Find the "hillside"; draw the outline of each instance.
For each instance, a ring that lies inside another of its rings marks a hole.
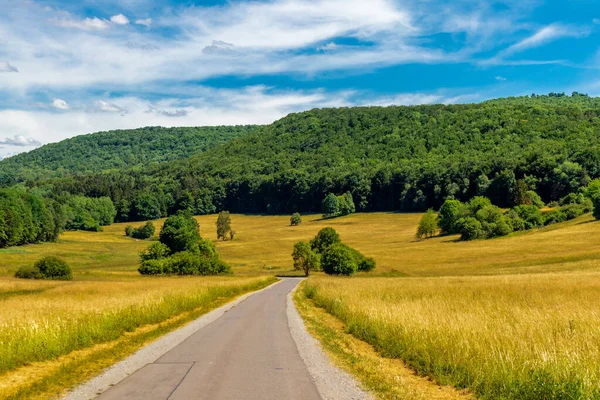
[[[139,171],[120,172],[54,181],[56,189],[93,196],[108,195],[115,201],[133,202],[143,193],[151,192],[165,210],[189,209],[200,214],[225,209],[236,212],[265,213],[287,213],[295,211],[319,211],[321,201],[327,193],[351,192],[359,211],[408,211],[439,207],[449,195],[464,201],[476,195],[486,195],[498,206],[511,207],[517,181],[522,179],[529,189],[537,191],[546,202],[557,200],[587,184],[588,180],[600,176],[600,99],[576,94],[499,99],[478,104],[340,108],[336,109],[318,109],[290,115],[270,125],[186,159],[152,166]]]
[[[0,183],[8,184],[45,177],[62,177],[77,173],[91,173],[147,166],[154,163],[167,162],[187,157],[198,152],[203,152],[219,144],[244,135],[258,128],[254,126],[221,126],[217,127],[166,128],[158,127],[147,127],[138,129],[109,131],[79,136],[56,143],[48,144],[32,151],[14,156],[0,161]]]

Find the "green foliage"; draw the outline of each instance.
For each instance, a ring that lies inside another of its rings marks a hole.
[[[513,209],[516,214],[524,223],[524,229],[526,230],[543,226],[544,218],[540,209],[535,206],[531,205],[522,205],[516,207]]]
[[[440,229],[442,234],[452,234],[459,233],[459,227],[457,221],[462,217],[464,205],[460,201],[456,200],[446,200],[440,209],[437,219],[437,223]]]
[[[161,162],[169,162],[187,157],[198,152],[203,152],[229,140],[246,135],[260,128],[253,126],[220,126],[218,127],[183,127],[173,128],[149,127],[131,130],[120,130],[97,133],[79,136],[56,143],[46,145],[27,153],[23,153],[6,159],[0,162],[0,182],[12,183],[51,176],[56,177],[138,167],[143,167]]]
[[[156,242],[151,244],[148,248],[141,252],[140,253],[140,258],[142,262],[150,260],[158,260],[163,259],[169,256],[171,252],[168,246],[160,242]]]
[[[133,226],[129,225],[125,227],[125,235],[129,237],[132,237],[133,233],[135,229]]]
[[[223,211],[218,214],[218,217],[216,222],[217,232],[217,239],[226,240],[227,234],[231,232],[231,219],[230,215],[228,211]],[[233,239],[233,236],[230,237]]]
[[[596,220],[600,220],[600,197],[596,197],[593,204],[593,215]]]
[[[136,196],[133,201],[134,203],[134,208],[130,211],[133,220],[150,220],[157,219],[163,216],[160,203],[157,198],[153,195],[144,193]]]
[[[459,231],[461,235],[461,240],[466,241],[478,239],[484,237],[482,225],[475,217],[468,217],[462,218],[457,221],[457,226],[459,227]]]
[[[525,201],[523,204],[533,205],[540,209],[544,207],[545,205],[540,196],[534,191],[528,190],[525,194]]]
[[[197,249],[198,243],[201,239],[199,231],[199,226],[196,220],[188,214],[181,213],[167,218],[163,226],[159,235],[160,242],[166,245],[170,250],[173,253],[184,251],[193,251]]]
[[[323,217],[326,218],[332,217],[340,215],[340,203],[338,197],[333,194],[334,193],[330,193],[323,199],[322,205]]]
[[[109,197],[92,198],[81,196],[68,197],[65,208],[66,216],[66,228],[72,230],[81,230],[97,232],[102,230],[100,226],[105,226],[110,225],[114,222],[117,212],[112,201]]]
[[[422,217],[419,223],[417,230],[416,236],[418,239],[427,238],[431,238],[437,233],[438,229],[437,218],[434,211],[430,208]]]
[[[356,212],[354,201],[351,192],[347,192],[341,196],[338,197],[339,207],[339,211],[342,216],[347,215],[348,215]]]
[[[320,262],[319,255],[313,251],[308,243],[301,241],[295,244],[293,249],[292,256],[294,263],[294,269],[299,270],[304,272],[305,276],[309,276],[310,271],[320,270]]]
[[[138,269],[139,272],[144,275],[200,275],[204,276],[209,275],[223,275],[232,273],[231,268],[217,257],[206,257],[198,252],[190,251],[182,251],[165,258],[160,259],[143,261]]]
[[[593,201],[600,195],[600,179],[592,179],[587,186],[583,191],[584,196],[589,199]]]
[[[297,212],[293,214],[292,215],[290,218],[290,225],[293,226],[297,226],[301,224],[302,220],[301,219],[301,215]]]
[[[332,227],[327,227],[320,230],[317,234],[310,242],[311,249],[315,251],[316,253],[321,254],[329,247],[334,244],[342,242],[339,235]]]
[[[15,274],[16,279],[17,278],[24,279],[44,279],[44,278],[39,269],[35,267],[30,265],[26,265],[19,268]]]
[[[144,239],[148,239],[154,236],[155,232],[155,228],[154,224],[150,221],[149,221],[144,224],[144,225],[137,228],[133,229],[130,236],[134,238],[144,240]]]
[[[355,257],[350,249],[346,246],[340,243],[336,243],[326,248],[321,257],[321,267],[326,274],[333,275],[344,275],[349,276],[355,273],[358,269],[358,265]]]
[[[65,261],[57,257],[52,256],[48,256],[39,260],[34,264],[34,268],[38,270],[43,278],[43,279],[56,280],[72,280],[72,273],[71,269]]]

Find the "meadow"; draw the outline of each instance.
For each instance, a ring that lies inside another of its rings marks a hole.
[[[481,398],[537,398],[597,398],[593,383],[600,381],[599,343],[600,331],[600,250],[596,243],[600,228],[590,215],[542,229],[485,241],[457,242],[455,237],[438,237],[420,242],[413,237],[421,214],[371,213],[324,220],[318,215],[304,215],[301,226],[289,227],[289,217],[232,215],[232,227],[237,233],[234,241],[216,241],[222,259],[233,266],[233,277],[142,277],[137,272],[138,252],[151,243],[124,236],[125,224],[115,224],[100,232],[65,232],[57,242],[0,249],[0,398],[45,398],[81,381],[164,333],[245,292],[263,287],[274,280],[273,275],[289,273],[292,268],[291,250],[295,241],[311,239],[322,227],[333,226],[345,242],[378,261],[376,270],[347,279],[327,277],[318,272],[305,283],[304,290],[313,303],[335,316],[352,335],[373,345],[380,357],[403,360],[412,368],[440,384],[466,388]],[[73,268],[73,282],[23,281],[11,277],[20,266],[31,264],[44,255],[62,256]],[[216,240],[215,215],[197,217],[203,238]],[[154,221],[158,232],[163,220]]]

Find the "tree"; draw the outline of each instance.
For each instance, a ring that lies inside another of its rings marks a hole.
[[[184,213],[180,213],[167,219],[163,226],[159,235],[159,241],[167,246],[172,253],[188,250],[192,251],[196,249],[200,240],[199,226],[196,220],[191,215]]]
[[[231,230],[231,219],[230,215],[228,211],[223,211],[218,214],[218,217],[216,222],[217,232],[217,239],[226,240],[226,236]]]
[[[420,239],[424,238],[430,238],[434,236],[438,231],[437,218],[434,211],[430,208],[422,217],[419,223],[417,230],[416,237]]]
[[[350,192],[347,192],[341,196],[338,197],[339,210],[339,214],[344,215],[348,215],[355,212],[355,206],[353,198]]]
[[[144,240],[144,239],[148,239],[154,236],[155,230],[154,224],[150,221],[149,221],[144,224],[144,225],[137,228],[133,229],[130,236],[134,238]]]
[[[463,210],[463,205],[460,201],[456,200],[446,200],[440,209],[437,219],[437,223],[440,229],[442,234],[451,234],[458,233],[458,227],[456,223],[461,217]]]
[[[599,196],[595,198],[593,208],[593,216],[594,216],[596,220],[600,220],[600,196]]]
[[[342,242],[339,235],[332,227],[327,227],[320,230],[316,236],[310,242],[311,249],[315,251],[316,253],[321,254],[329,247],[334,244]]]
[[[459,219],[458,224],[461,236],[461,240],[466,241],[474,240],[482,237],[483,233],[482,229],[482,225],[476,218],[472,217],[468,217]]]
[[[600,195],[600,179],[592,179],[587,186],[583,191],[584,195],[588,198],[593,201]]]
[[[325,218],[336,216],[340,214],[340,206],[338,198],[333,193],[329,193],[322,202],[323,216]]]
[[[310,271],[314,270],[318,270],[320,266],[319,257],[311,248],[309,244],[305,242],[301,241],[295,244],[293,250],[292,257],[294,261],[294,269],[303,271],[305,274],[305,276],[309,276]]]
[[[531,205],[532,201],[527,194],[529,189],[526,184],[524,180],[521,179],[516,181],[516,185],[514,186],[513,195],[513,205],[517,206],[520,205]]]
[[[292,226],[296,226],[301,224],[302,220],[301,219],[301,215],[297,212],[293,214],[290,219],[290,225]]]
[[[321,267],[326,274],[333,275],[344,275],[349,276],[357,272],[358,266],[356,259],[353,255],[351,250],[346,246],[340,243],[336,243],[328,247],[323,253],[321,257]]]

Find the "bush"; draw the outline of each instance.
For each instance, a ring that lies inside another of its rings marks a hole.
[[[44,279],[57,280],[72,280],[72,273],[71,269],[65,261],[57,257],[52,256],[48,256],[43,258],[39,260],[34,264],[34,268],[39,270]]]
[[[565,214],[562,210],[558,209],[560,210],[554,210],[544,214],[544,224],[547,225],[551,225],[551,224],[563,222],[567,220],[567,218]]]
[[[358,271],[365,272],[370,272],[375,269],[376,265],[376,264],[375,260],[371,257],[365,257],[360,261],[358,265]]]
[[[460,201],[456,200],[446,200],[441,207],[437,219],[437,224],[442,234],[452,234],[459,233],[459,228],[456,222],[461,218],[464,206]]]
[[[28,266],[23,266],[19,268],[15,274],[16,279],[17,278],[24,279],[42,279],[44,278],[39,270],[33,266],[27,265]]]
[[[301,224],[302,220],[301,219],[301,215],[297,212],[293,214],[290,219],[290,225],[293,226],[297,226]]]
[[[578,194],[572,193],[571,193],[566,196],[561,199],[560,198],[559,204],[560,206],[564,206],[574,204],[583,204],[585,201],[585,197],[583,193]]]
[[[520,217],[516,211],[512,210],[509,210],[505,215],[505,221],[509,224],[513,231],[520,231],[525,230],[525,225],[526,227],[525,221]]]
[[[466,241],[473,240],[484,237],[482,225],[476,218],[472,217],[468,217],[458,220],[457,224],[459,227],[459,232],[461,235],[461,240]]]
[[[94,232],[102,232],[103,230],[99,223],[92,218],[86,218],[79,227],[80,230]]]
[[[532,205],[523,205],[513,208],[514,212],[524,221],[524,228],[525,230],[543,226],[544,222],[544,218],[539,208]]]
[[[344,275],[349,276],[357,272],[358,266],[354,256],[349,248],[340,243],[337,243],[330,246],[323,252],[321,260],[321,266],[324,272],[330,275]]]
[[[419,239],[426,238],[430,238],[436,234],[438,230],[437,218],[433,210],[429,209],[422,217],[419,223],[417,230],[416,237]]]
[[[143,261],[138,269],[138,272],[143,275],[158,275],[163,274],[163,260],[155,259],[149,259],[144,261]]]
[[[196,220],[191,215],[183,213],[167,218],[161,230],[159,237],[160,242],[168,246],[172,254],[173,253],[184,251],[193,251],[197,248],[198,243],[201,239],[199,231],[199,226]]]
[[[144,240],[144,239],[148,239],[154,236],[155,230],[154,224],[150,221],[148,221],[145,225],[141,226],[138,228],[134,229],[131,235],[134,238]]]
[[[159,242],[155,242],[146,249],[140,252],[140,258],[142,262],[150,260],[158,260],[166,258],[170,255],[170,251],[168,247],[164,244]]]
[[[544,207],[544,203],[539,195],[534,191],[530,191],[525,192],[525,196],[527,203],[535,206],[540,209]]]
[[[128,225],[125,229],[125,235],[129,237],[132,237],[134,231],[134,227],[130,225]]]
[[[316,236],[310,242],[311,249],[317,253],[321,254],[329,247],[334,244],[342,242],[339,235],[332,227],[327,227],[320,230]]]
[[[216,222],[217,230],[217,239],[226,240],[226,235],[231,232],[231,219],[230,215],[228,211],[223,211],[218,214],[218,217]],[[230,237],[233,239],[233,236]]]

